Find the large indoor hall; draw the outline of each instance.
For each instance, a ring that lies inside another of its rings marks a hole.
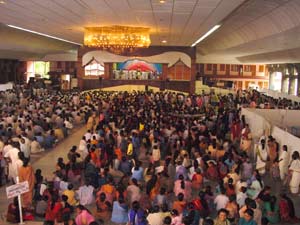
[[[300,31],[300,0],[47,0],[0,0],[0,224],[60,225],[271,225],[300,224],[300,85]]]

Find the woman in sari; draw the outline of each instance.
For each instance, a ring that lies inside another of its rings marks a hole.
[[[101,186],[100,190],[97,192],[96,197],[96,201],[99,201],[100,199],[101,194],[104,193],[106,197],[106,201],[107,201],[112,205],[114,200],[116,197],[116,189],[113,184],[113,179],[112,177],[108,177],[107,179],[107,183]]]
[[[79,204],[76,208],[76,215],[75,222],[76,220],[76,225],[88,225],[93,222],[95,221],[95,219],[91,214],[84,206],[80,205]]]
[[[275,196],[271,196],[270,200],[265,202],[264,201],[263,208],[263,216],[266,217],[271,224],[278,223],[280,219],[279,214],[279,207],[275,200],[277,200]]]
[[[23,194],[22,193],[22,198],[23,206],[26,207],[30,207],[32,203],[33,195],[33,191],[35,182],[35,178],[34,171],[32,167],[33,166],[27,165],[29,164],[29,160],[28,158],[24,158],[23,161],[23,167],[22,165],[19,169],[19,182],[21,182],[28,181],[29,189],[29,191]]]
[[[150,197],[151,201],[153,201],[157,194],[158,196],[159,192],[160,186],[157,175],[153,175],[151,179],[147,182],[146,187],[146,192],[149,197]]]
[[[96,199],[96,205],[95,212],[93,214],[97,220],[104,221],[108,221],[111,217],[112,209],[112,205],[108,200],[107,202],[105,193],[101,193],[99,197],[99,198]]]
[[[178,196],[179,192],[180,193],[184,194],[185,200],[189,200],[191,199],[192,189],[192,185],[190,181],[185,181],[184,177],[183,175],[179,175],[179,179],[175,181],[174,188],[174,192],[175,196]]]
[[[247,189],[247,193],[250,198],[255,199],[256,199],[256,198],[264,187],[263,181],[262,180],[259,174],[257,173],[249,188]]]
[[[250,149],[252,140],[252,138],[251,131],[249,127],[249,124],[247,124],[246,123],[245,128],[242,129],[241,136],[242,136],[241,139],[240,148],[241,150],[246,152],[247,154]]]
[[[193,176],[192,179],[191,183],[192,181],[192,190],[193,188],[194,193],[198,194],[197,192],[200,190],[203,184],[203,176],[202,176],[200,168],[198,168],[197,167],[196,172]]]
[[[283,192],[280,196],[281,198],[279,202],[279,207],[281,222],[295,222],[299,221],[297,217],[295,215],[295,209],[293,201],[284,193]]]
[[[271,166],[274,161],[274,160],[278,159],[278,151],[276,142],[274,138],[272,137],[270,137],[268,141],[268,146],[269,158],[268,169],[272,167]]]
[[[111,221],[118,224],[123,224],[128,222],[128,207],[125,202],[123,197],[119,197],[118,200],[119,201],[114,201],[113,204],[112,214]]]

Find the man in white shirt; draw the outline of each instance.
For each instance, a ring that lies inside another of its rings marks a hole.
[[[214,201],[215,206],[216,204],[216,209],[217,211],[221,209],[226,207],[227,203],[229,202],[229,198],[225,195],[226,191],[223,187],[221,190],[221,194],[217,195]]]
[[[82,186],[75,192],[77,193],[80,204],[84,206],[87,205],[91,204],[92,203],[94,199],[93,195],[94,189],[94,187],[88,184],[86,184]]]
[[[242,186],[240,190],[241,191],[237,193],[237,196],[236,201],[239,206],[239,208],[240,208],[245,205],[245,200],[247,197],[247,192],[246,194],[247,188],[243,186]]]

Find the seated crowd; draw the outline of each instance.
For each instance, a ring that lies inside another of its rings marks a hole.
[[[275,224],[280,222],[297,223],[294,205],[286,189],[278,196],[264,181],[266,173],[272,175],[274,184],[290,185],[292,194],[297,194],[300,182],[300,157],[298,152],[292,153],[292,162],[290,162],[286,145],[282,146],[282,151],[273,136],[263,136],[254,150],[250,129],[238,106],[249,107],[256,107],[262,104],[265,108],[272,107],[298,107],[287,101],[278,101],[262,95],[254,91],[223,96],[213,94],[191,95],[169,92],[136,92],[132,93],[91,91],[75,95],[53,95],[47,93],[29,98],[20,93],[9,98],[3,98],[0,127],[2,160],[2,173],[15,181],[18,174],[20,181],[28,180],[30,191],[22,195],[22,201],[24,220],[43,220],[45,224],[95,225],[100,224],[163,225],[256,225]],[[60,137],[57,128],[62,132],[61,138],[66,137],[69,129],[83,121],[86,123],[86,131],[81,140],[66,153],[66,159],[57,158],[53,179],[44,180],[43,171],[37,168],[33,169],[30,163],[30,156],[33,152],[32,143],[36,142],[42,148],[51,148]],[[20,222],[18,202],[16,198],[8,207],[7,221]]]

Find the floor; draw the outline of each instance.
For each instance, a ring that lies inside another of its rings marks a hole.
[[[35,170],[39,168],[43,171],[43,176],[48,180],[52,179],[55,168],[54,166],[56,161],[58,157],[63,157],[65,160],[68,150],[74,145],[78,145],[80,140],[82,136],[86,131],[85,126],[81,126],[83,127],[78,128],[67,138],[57,145],[54,149],[47,152],[36,155],[32,157],[32,165]],[[6,197],[6,191],[5,186],[0,188],[0,225],[10,224],[5,221],[7,207],[10,201]],[[282,187],[280,182],[274,182],[267,174],[264,178],[265,184],[271,186],[274,194],[278,194],[282,191],[283,187]],[[300,217],[300,196],[296,195],[292,197],[295,205],[296,211],[297,216]],[[34,225],[43,224],[42,222],[37,222],[27,221],[26,224]],[[105,224],[113,224],[107,221]]]

